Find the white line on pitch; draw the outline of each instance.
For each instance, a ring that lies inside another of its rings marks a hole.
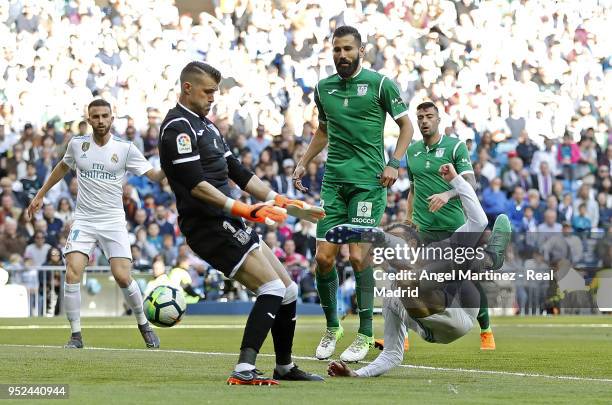
[[[458,368],[451,368],[403,364],[397,367],[404,368],[448,372],[452,372],[468,374],[480,374],[525,377],[536,377],[548,379],[559,380],[587,381],[608,383],[612,383],[612,379],[571,376],[560,376],[532,373],[486,370]],[[104,351],[124,351],[154,353],[167,353],[197,355],[214,356],[227,356],[236,357],[237,353],[215,352],[207,352],[184,350],[156,349],[155,350],[147,349],[113,348],[93,347],[87,347],[83,350]],[[0,344],[0,347],[42,348],[63,349],[63,346],[39,345]],[[293,359],[300,360],[321,361],[313,357],[303,356],[293,356]],[[275,357],[275,354],[261,354],[260,352],[259,356],[264,357]],[[360,362],[360,364],[368,364],[371,362]]]

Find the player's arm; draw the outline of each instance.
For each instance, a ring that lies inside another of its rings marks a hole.
[[[325,216],[324,210],[319,207],[314,207],[302,201],[290,199],[273,191],[269,186],[242,165],[237,158],[233,156],[224,141],[226,151],[225,154],[228,167],[228,175],[241,189],[246,191],[258,200],[268,202],[272,201],[274,205],[286,210],[289,215],[316,223]]]
[[[160,183],[166,176],[162,169],[152,169],[148,171],[144,174],[144,175],[152,181]]]
[[[467,147],[463,142],[459,142],[456,146],[453,152],[453,165],[458,173],[467,181],[475,191],[477,186]],[[429,209],[432,213],[442,208],[451,198],[459,198],[459,195],[456,189],[452,189],[445,192],[433,195],[428,197],[429,203]]]
[[[200,160],[200,153],[197,147],[195,135],[179,121],[172,128],[165,127],[160,136],[160,149],[175,168],[174,172],[181,174],[172,176],[174,181],[189,191],[191,195],[209,205],[220,208],[231,215],[245,218],[253,222],[261,222],[270,225],[277,222],[283,222],[286,218],[286,210],[266,204],[249,205],[228,197],[205,180],[204,172]]]
[[[71,168],[74,168],[76,163],[72,151],[72,145],[70,142],[63,159],[56,165],[48,178],[32,200],[27,209],[27,214],[30,219],[42,206],[44,197],[49,190],[55,186],[58,182],[64,178]]]
[[[388,187],[392,186],[398,177],[398,170],[401,158],[405,155],[407,149],[413,137],[414,129],[408,117],[408,108],[402,99],[397,85],[387,77],[383,76],[379,88],[379,101],[382,107],[387,113],[391,115],[399,127],[400,130],[395,149],[381,176],[381,185]]]
[[[411,183],[409,193],[407,197],[407,210],[406,221],[409,225],[413,223],[413,218],[414,196],[414,185],[415,184]]]
[[[398,173],[399,163],[401,159],[405,154],[414,134],[414,129],[407,115],[403,115],[396,120],[400,130],[397,142],[396,143],[395,149],[386,167],[385,168],[381,177],[381,184],[386,187],[390,187],[394,184],[398,177]]]
[[[328,367],[328,375],[342,377],[375,377],[386,373],[393,368],[402,363],[404,352],[404,342],[406,335],[406,328],[401,318],[393,311],[383,305],[384,329],[384,341],[385,343],[383,351],[373,362],[366,366],[354,371],[343,362],[331,362]]]
[[[467,218],[466,223],[456,230],[456,233],[465,232],[479,233],[485,230],[488,223],[487,217],[482,207],[474,189],[462,176],[458,175],[454,165],[450,164],[445,164],[440,167],[439,173],[453,188],[458,194],[465,212]]]
[[[328,144],[327,118],[319,96],[318,86],[317,84],[314,94],[314,98],[319,114],[319,125],[311,141],[308,146],[304,155],[299,162],[298,161],[292,177],[295,188],[304,193],[309,190],[301,184],[301,179],[306,172],[306,168],[313,158],[319,154]]]

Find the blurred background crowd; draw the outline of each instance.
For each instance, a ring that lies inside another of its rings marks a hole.
[[[441,109],[441,132],[465,141],[471,153],[481,201],[489,218],[507,212],[516,231],[515,266],[540,255],[547,261],[566,259],[585,269],[585,280],[595,277],[587,269],[608,265],[596,251],[598,235],[610,235],[612,211],[612,130],[612,38],[608,33],[609,12],[603,2],[592,0],[579,2],[438,0],[324,1],[216,0],[213,13],[182,14],[173,0],[140,1],[112,0],[102,6],[92,0],[40,1],[11,0],[0,2],[0,261],[7,270],[62,263],[61,250],[68,232],[77,193],[76,179],[70,176],[48,193],[42,214],[29,222],[24,215],[25,207],[62,156],[71,137],[86,134],[85,107],[94,97],[103,97],[114,105],[114,134],[134,142],[155,167],[159,167],[157,143],[160,122],[178,98],[178,73],[188,60],[205,60],[221,70],[224,78],[210,117],[223,132],[233,153],[249,168],[281,194],[318,203],[326,153],[310,164],[303,183],[309,190],[304,196],[291,185],[290,176],[313,135],[318,123],[312,94],[317,81],[335,72],[331,51],[331,34],[335,27],[347,24],[359,27],[365,42],[364,66],[382,72],[397,83],[415,124],[415,105],[430,99]],[[154,184],[144,178],[132,177],[124,187],[124,203],[136,269],[150,270],[156,262],[190,271],[196,298],[237,299],[246,296],[191,252],[178,231],[174,198],[167,183]],[[314,274],[315,227],[308,222],[289,222],[281,227],[257,229],[299,284],[303,302],[317,302]],[[398,180],[390,190],[383,224],[406,219],[406,198],[410,183],[403,167]],[[351,306],[352,277],[347,248],[341,250],[338,267],[347,308]],[[34,270],[19,272],[12,282],[22,283],[35,294],[41,282],[50,279]],[[576,237],[558,257],[551,257],[550,234]],[[391,122],[386,134],[388,148],[394,147],[396,126]],[[100,251],[91,256],[91,264],[107,264]],[[249,199],[236,187],[234,197]]]

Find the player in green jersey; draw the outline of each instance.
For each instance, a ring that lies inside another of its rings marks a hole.
[[[465,217],[461,203],[456,191],[439,176],[438,171],[441,165],[449,163],[453,164],[457,172],[475,188],[476,183],[468,152],[466,145],[455,137],[442,136],[438,128],[440,120],[437,107],[431,102],[426,102],[417,106],[417,122],[424,139],[409,146],[407,153],[408,173],[411,184],[408,199],[408,209],[407,218],[417,226],[421,240],[426,243],[443,240],[447,238],[465,223]],[[495,350],[495,343],[489,320],[487,297],[479,282],[474,283],[480,293],[480,309],[477,317],[481,330],[481,350]]]
[[[328,145],[328,155],[321,193],[321,202],[327,216],[317,224],[316,278],[321,304],[327,320],[326,331],[316,350],[316,358],[327,359],[334,353],[337,340],[344,335],[338,319],[336,296],[339,283],[334,261],[340,247],[325,240],[326,231],[337,225],[348,223],[374,227],[379,224],[386,206],[386,189],[397,180],[399,163],[412,139],[413,128],[407,115],[407,107],[400,96],[398,88],[391,80],[376,72],[362,68],[361,63],[365,51],[359,32],[354,27],[345,26],[337,28],[333,35],[333,58],[338,73],[320,81],[315,88],[315,100],[319,114],[319,126],[301,161],[297,164],[293,177],[297,189],[306,191],[300,181],[310,161]],[[374,344],[372,325],[374,282],[372,267],[367,265],[362,256],[368,250],[356,243],[349,245],[351,263],[355,272],[357,300],[360,324],[356,339],[339,357],[345,361],[360,361]],[[387,114],[391,115],[400,128],[399,137],[392,157],[385,164],[384,141],[384,126]]]

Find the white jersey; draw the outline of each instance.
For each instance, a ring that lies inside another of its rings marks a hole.
[[[99,228],[122,226],[125,227],[125,216],[122,199],[124,179],[127,171],[140,176],[152,169],[151,165],[132,142],[113,137],[102,147],[98,146],[94,141],[91,135],[87,135],[72,138],[69,143],[63,160],[71,169],[76,170],[78,186],[77,202],[73,220],[92,224]]]

